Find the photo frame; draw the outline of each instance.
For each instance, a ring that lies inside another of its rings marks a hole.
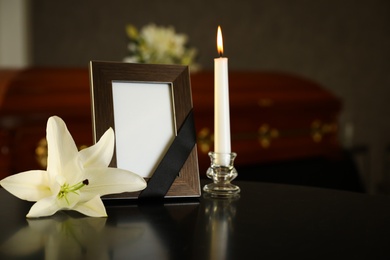
[[[145,178],[148,184],[144,191],[105,196],[104,199],[134,199],[199,197],[201,193],[199,175],[191,89],[189,71],[188,66],[176,65],[142,64],[115,62],[91,61],[89,65],[91,97],[92,119],[94,142],[97,142],[109,127],[114,129],[116,140],[113,158],[109,167],[116,167],[135,172]]]

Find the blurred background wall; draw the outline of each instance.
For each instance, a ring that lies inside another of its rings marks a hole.
[[[99,0],[67,1],[37,0],[32,1],[18,0],[24,3],[23,7],[18,8],[18,15],[28,17],[25,27],[24,47],[29,50],[24,66],[57,66],[86,67],[90,60],[100,60],[121,61],[127,54],[126,24],[131,23],[138,27],[151,23],[174,26],[177,32],[186,33],[189,37],[190,44],[198,49],[199,53],[198,61],[204,69],[213,69],[213,58],[217,56],[216,47],[216,27],[221,24],[223,30],[225,53],[229,58],[229,70],[259,70],[288,72],[309,78],[321,84],[343,100],[344,106],[340,121],[340,139],[347,148],[363,144],[367,149],[364,156],[370,160],[369,168],[365,169],[366,184],[370,192],[377,192],[390,178],[386,163],[389,159],[386,150],[390,142],[390,72],[390,2],[386,0],[293,0],[195,0],[179,1],[169,0],[163,1],[117,0],[109,1]],[[0,47],[4,39],[3,18],[0,30]],[[22,25],[5,22],[16,30]],[[0,0],[0,3],[11,2],[15,0]],[[2,8],[0,15],[6,13]],[[27,8],[28,12],[24,13],[23,8]]]

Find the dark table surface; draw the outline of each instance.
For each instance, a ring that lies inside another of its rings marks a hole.
[[[74,212],[61,212],[48,218],[26,220],[25,216],[32,204],[16,198],[0,188],[0,259],[299,259],[390,259],[390,197],[369,195],[350,192],[290,185],[259,183],[261,182],[233,182],[241,187],[240,199],[230,200],[213,199],[202,196],[199,200],[167,202],[163,204],[153,204],[107,203],[108,218],[89,218]]]

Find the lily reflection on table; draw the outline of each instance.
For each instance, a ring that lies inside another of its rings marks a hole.
[[[23,257],[30,257],[36,254],[39,255],[41,249],[44,251],[44,259],[110,259],[110,252],[114,251],[112,247],[127,247],[141,237],[144,231],[142,225],[133,224],[133,226],[119,227],[106,225],[106,218],[93,218],[89,217],[75,218],[68,215],[61,211],[50,218],[28,220],[28,225],[20,230],[12,236],[0,246],[1,255],[5,255],[12,258]],[[21,244],[25,245],[21,248]]]

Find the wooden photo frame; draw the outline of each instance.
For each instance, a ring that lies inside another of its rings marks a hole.
[[[195,132],[192,106],[192,100],[189,71],[188,66],[174,65],[140,64],[115,62],[90,61],[90,74],[92,115],[94,142],[98,140],[110,126],[114,129],[116,140],[113,158],[109,167],[122,168],[136,173],[144,177],[148,184],[147,188],[140,192],[106,196],[107,199],[162,198],[198,197],[201,195]]]

